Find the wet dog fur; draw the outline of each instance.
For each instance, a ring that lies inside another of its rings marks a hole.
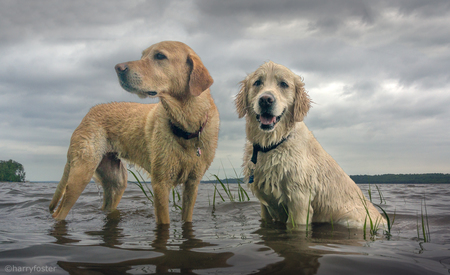
[[[247,183],[252,177],[254,182],[249,184],[251,190],[261,202],[261,215],[263,220],[302,225],[313,222],[333,222],[357,227],[361,227],[364,223],[366,218],[369,225],[369,215],[372,220],[384,224],[385,220],[370,202],[365,198],[360,189],[328,153],[324,150],[304,123],[303,119],[310,108],[311,102],[309,97],[305,90],[303,80],[284,66],[271,62],[267,62],[245,78],[241,83],[241,89],[236,97],[235,102],[239,118],[245,117],[247,142],[245,147],[244,160],[244,172]],[[254,143],[263,148],[278,144],[276,148],[267,152],[258,151],[256,165],[251,161]]]
[[[214,158],[218,138],[219,124],[219,115],[209,90],[213,82],[209,73],[195,52],[182,42],[164,41],[145,49],[140,60],[118,64],[115,68],[121,85],[124,89],[141,97],[157,97],[161,100],[157,104],[119,103],[102,104],[93,107],[83,119],[72,135],[63,176],[57,187],[49,208],[53,211],[62,197],[61,201],[53,216],[57,220],[65,219],[70,210],[93,176],[104,188],[103,199],[103,210],[110,211],[116,209],[127,185],[127,170],[123,160],[136,164],[150,174],[152,187],[154,192],[154,202],[157,224],[169,224],[169,190],[178,184],[184,184],[182,203],[182,221],[191,222],[199,183]],[[187,139],[174,135],[173,126],[190,133],[195,133],[201,129],[201,135],[197,138]],[[201,148],[201,155],[197,156],[197,148]]]

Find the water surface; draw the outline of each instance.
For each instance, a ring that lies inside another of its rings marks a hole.
[[[130,184],[116,212],[106,213],[100,210],[102,203],[101,193],[95,184],[89,184],[69,214],[66,221],[56,223],[47,210],[57,183],[0,183],[0,274],[30,274],[24,267],[33,268],[31,274],[288,274],[449,274],[450,264],[450,185],[441,184],[417,185],[395,184],[379,186],[384,197],[382,206],[391,217],[395,214],[392,236],[388,238],[380,231],[375,238],[363,234],[363,230],[328,224],[313,224],[307,232],[305,227],[291,230],[279,225],[265,225],[260,222],[258,201],[249,193],[251,200],[244,202],[231,202],[228,197],[224,203],[216,194],[215,210],[212,205],[214,190],[214,184],[201,184],[192,223],[182,224],[180,211],[175,207],[171,208],[171,225],[163,227],[156,226],[152,205],[134,184]],[[421,226],[421,213],[424,209],[424,198],[428,219],[430,241],[424,243]],[[380,197],[374,185],[371,185],[372,198],[375,203],[380,203]],[[230,185],[233,194],[237,196],[237,185]],[[367,195],[368,185],[359,185]]]

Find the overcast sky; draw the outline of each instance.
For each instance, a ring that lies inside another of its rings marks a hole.
[[[348,174],[361,174],[450,172],[450,4],[449,0],[329,1],[266,0],[186,1],[14,1],[0,0],[0,160],[13,159],[23,164],[29,181],[59,180],[62,175],[71,134],[91,107],[97,104],[118,101],[157,103],[156,99],[141,99],[124,91],[119,85],[113,66],[117,63],[139,59],[143,49],[162,40],[177,40],[186,43],[198,53],[215,80],[211,90],[221,117],[219,145],[215,160],[207,174],[216,173],[225,166],[228,177],[234,176],[231,165],[239,172],[245,139],[244,119],[238,119],[233,100],[239,89],[238,82],[264,62],[271,60],[286,66],[304,78],[307,90],[314,103],[305,122],[324,148]]]

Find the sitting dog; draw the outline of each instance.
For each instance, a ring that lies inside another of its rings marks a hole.
[[[196,53],[186,45],[180,42],[164,41],[145,49],[140,60],[122,63],[115,66],[120,84],[126,91],[136,94],[140,97],[159,97],[160,102],[156,104],[114,103],[98,105],[92,108],[72,135],[64,172],[49,207],[52,212],[62,196],[62,200],[52,217],[58,220],[63,220],[93,176],[103,186],[103,209],[109,211],[116,208],[127,185],[127,170],[122,160],[126,160],[143,168],[150,174],[153,191],[156,219],[158,224],[169,224],[169,197],[170,189],[178,184],[184,184],[182,204],[182,221],[191,222],[199,183],[214,157],[218,139],[219,125],[219,115],[209,89],[214,81]]]
[[[373,223],[384,224],[384,219],[349,176],[344,172],[336,162],[321,146],[306,126],[303,121],[310,107],[310,101],[301,78],[282,65],[267,62],[245,78],[241,83],[241,89],[236,97],[235,102],[239,118],[246,116],[246,130],[247,142],[244,155],[244,174],[252,191],[261,202],[261,215],[263,220],[305,224],[313,222],[334,222],[357,227],[362,226],[367,218],[367,225],[372,219]]]

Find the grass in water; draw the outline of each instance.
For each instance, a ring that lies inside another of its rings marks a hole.
[[[306,221],[306,235],[308,238],[309,232],[310,218],[311,200],[311,189],[310,192],[308,203],[308,207]],[[288,220],[287,222],[291,223],[292,227],[292,228],[296,228],[296,224],[292,215],[290,216],[288,210],[286,209],[284,204],[281,204],[284,210],[288,217]],[[289,218],[290,217],[290,220]],[[333,228],[333,225],[332,226]]]
[[[228,197],[230,201],[234,201],[234,197],[231,192],[229,188],[229,184],[228,187],[228,189],[219,177],[215,174],[213,175],[216,179],[216,180],[221,186],[225,193]],[[226,179],[227,183],[228,185],[228,179]]]
[[[233,166],[232,166],[236,176],[235,180],[236,180],[238,185],[237,196],[233,194],[230,188],[229,180],[225,172],[225,170],[222,163],[222,169],[224,170],[225,178],[225,183],[219,178],[218,174],[212,174],[216,181],[221,186],[223,191],[231,202],[237,201],[239,202],[250,201],[250,197],[248,195],[247,191],[242,187],[241,182],[243,185],[243,182],[237,174],[237,173]],[[215,211],[215,203],[216,193],[219,195],[223,202],[225,202],[224,196],[222,196],[222,195],[217,187],[217,183],[216,185],[214,182],[213,208],[213,211]]]
[[[371,238],[375,238],[375,236],[376,236],[380,226],[381,220],[378,218],[374,221],[370,215],[366,199],[363,194],[360,195],[358,194],[363,205],[366,211],[366,216],[365,221],[363,226],[364,232],[364,239],[366,239],[367,217],[368,218],[370,227],[369,232],[371,236]]]
[[[285,212],[288,217],[288,220],[285,222],[289,222],[291,223],[292,227],[292,228],[296,228],[296,224],[292,216],[290,216],[289,215],[289,213],[287,209],[286,209],[284,204],[282,202],[281,204]],[[290,222],[289,220],[289,216],[290,218]]]
[[[395,221],[396,211],[395,209],[392,221],[391,220],[389,216],[386,212],[380,205],[374,204],[376,206],[382,211],[387,223],[387,230],[385,230],[385,234],[389,237],[388,238],[392,236],[391,232],[392,228],[393,225]]]
[[[385,205],[386,201],[383,194],[382,193],[378,185],[375,184],[375,186],[377,190],[380,200],[380,204],[383,204],[383,200]],[[368,194],[370,202],[374,203],[373,202],[372,197],[372,193],[371,184],[369,184]]]
[[[175,186],[172,190],[173,202],[173,207],[174,207],[179,210],[182,210],[182,207],[176,203],[176,199],[177,197],[179,202],[181,199],[181,197],[177,188]]]
[[[227,199],[232,202],[237,201],[241,202],[251,200],[248,194],[241,184],[244,184],[233,167],[236,176],[237,186],[237,194],[233,194],[231,190],[228,178],[225,173],[225,180],[221,180],[218,175],[214,174],[213,175],[217,183],[213,183],[214,187],[214,193],[212,197],[213,212],[215,211],[216,199],[220,198],[224,203]],[[426,242],[430,242],[431,240],[425,194],[421,204],[421,213],[417,215],[417,238]],[[364,233],[364,239],[366,239],[366,231],[369,231],[372,240],[376,236],[380,228],[381,223],[380,219],[373,220],[369,212],[366,197],[359,195],[366,212],[366,216],[363,227]],[[144,194],[149,201],[153,204],[154,194],[143,177],[138,171],[127,170],[132,174],[136,181],[134,182]],[[395,220],[396,214],[396,209],[391,219],[381,205],[373,203],[373,205],[380,209],[386,220],[387,229],[384,231],[388,239],[392,236],[391,233]],[[177,210],[183,209],[177,202],[181,201],[181,196],[178,188],[172,188],[172,199],[173,207]],[[310,218],[311,196],[311,189],[308,204],[308,210],[306,220],[306,234],[308,235],[310,228]],[[386,204],[386,200],[378,185],[375,185],[380,200],[380,204]],[[292,216],[286,221],[291,224],[293,228],[296,228],[296,224]],[[373,192],[370,183],[368,193],[371,203],[373,196]],[[334,230],[334,222],[331,214],[330,219],[332,234]],[[221,186],[222,192],[225,192],[226,196],[223,196],[217,185]],[[289,216],[287,209],[282,205],[287,215]],[[347,226],[350,234],[350,226],[347,220]],[[210,199],[208,199],[210,204],[211,205]]]
[[[307,217],[306,222],[306,234],[308,234],[309,224],[309,219],[311,204],[311,188],[310,191],[308,203]]]
[[[243,185],[243,182],[238,175],[235,169],[230,160],[229,160],[231,167],[232,167],[236,177],[234,178],[237,180],[238,186],[238,190],[239,200],[240,202],[245,201],[245,198],[247,198],[247,201],[250,201],[250,199],[245,189],[242,187],[241,182]]]
[[[129,169],[127,169],[133,176],[135,178],[136,182],[132,182],[134,183],[139,187],[146,197],[152,204],[154,203],[153,199],[154,195],[150,188],[149,188],[148,184],[143,178],[139,171],[136,171],[136,173]],[[173,206],[177,209],[182,210],[181,206],[176,203],[181,200],[181,196],[177,188],[175,186],[173,189],[172,187]],[[169,202],[170,204],[170,199]]]
[[[383,200],[384,200],[384,204],[386,204],[386,200],[384,196],[380,190],[379,186],[377,185],[375,185],[377,189],[380,199],[380,204],[383,204]]]
[[[215,211],[215,207],[216,193],[217,193],[224,203],[225,201],[225,200],[218,190],[217,188],[217,184],[214,184],[214,188],[213,203],[213,212]]]
[[[424,197],[422,201],[421,202],[421,216],[420,218],[421,222],[421,226],[419,229],[419,221],[418,223],[419,218],[418,217],[417,224],[417,230],[418,238],[420,241],[420,228],[422,231],[422,238],[424,242],[429,242],[431,241],[431,237],[429,227],[428,217],[426,203],[425,194]]]
[[[230,201],[236,201],[237,197],[237,201],[241,202],[245,201],[249,201],[250,199],[246,190],[242,187],[241,183],[243,183],[243,181],[241,180],[231,162],[230,163],[236,176],[235,179],[236,180],[238,185],[237,196],[232,193],[230,188],[229,179],[227,175],[226,174],[224,167],[222,163],[222,168],[224,172],[226,185],[225,184],[219,177],[218,174],[213,174],[213,176],[220,185]]]
[[[366,241],[366,232],[367,232],[366,228],[367,224],[367,215],[366,215],[363,227],[363,237]]]
[[[372,202],[371,190],[371,186],[369,183],[369,190],[368,190],[370,201],[375,206],[379,208],[382,212],[386,220],[387,224],[387,230],[385,230],[385,233],[388,237],[389,239],[392,235],[391,234],[392,227],[394,223],[396,214],[396,211],[394,211],[394,215],[392,221],[391,220],[389,216],[383,208],[378,204],[376,204]],[[375,185],[377,189],[380,200],[380,204],[383,204],[383,200],[385,205],[386,204],[386,200],[380,189],[378,185]],[[365,204],[366,211],[367,213],[367,208]]]
[[[135,183],[141,190],[150,202],[153,204],[153,200],[152,198],[154,197],[153,193],[150,189],[147,184],[143,179],[142,175],[137,171],[135,172],[138,173],[142,180],[142,183],[137,176],[132,170],[128,169],[127,169],[134,177],[136,181]],[[149,193],[148,194],[144,188],[144,183],[146,187]]]

